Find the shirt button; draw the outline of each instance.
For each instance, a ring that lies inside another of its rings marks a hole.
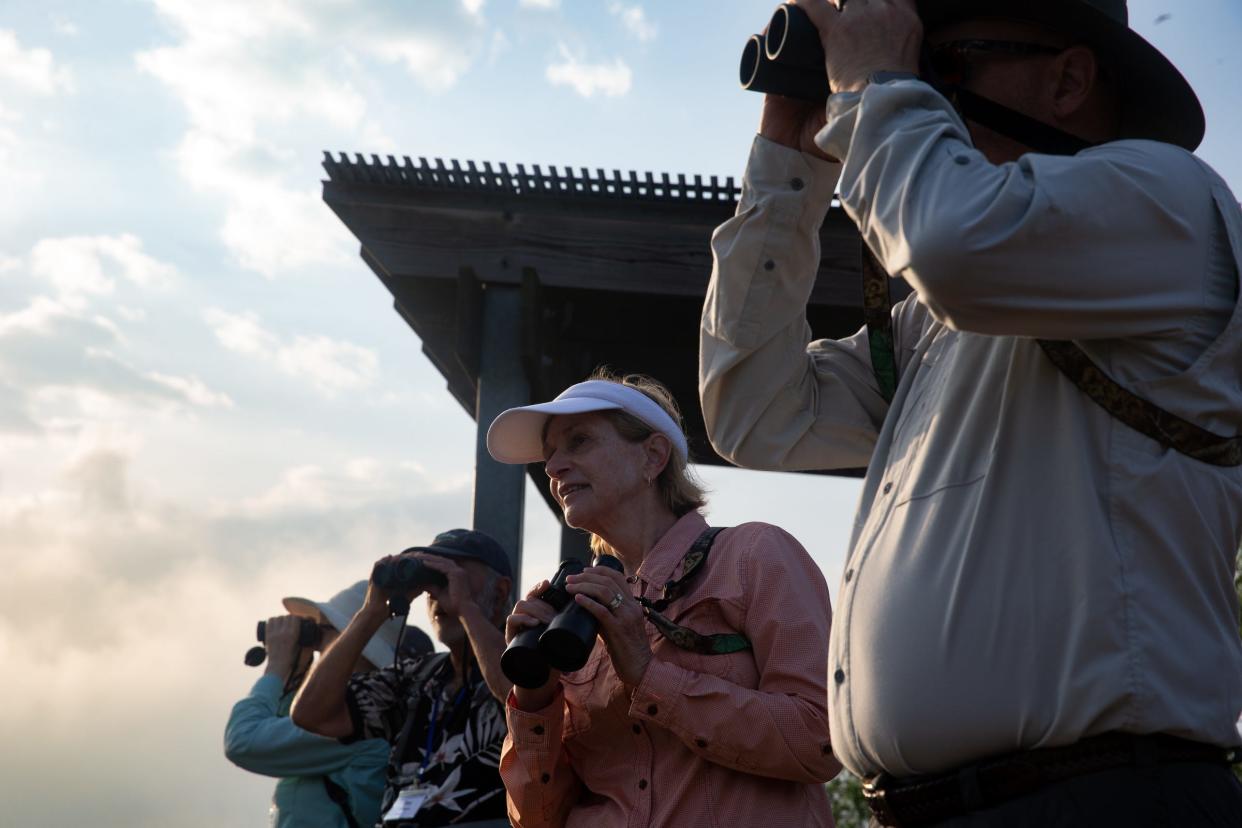
[[[646,789],[647,785],[648,785],[647,780],[641,778],[638,784],[639,789]]]
[[[845,675],[843,669],[837,669],[834,674],[834,679],[837,684],[842,684],[845,679]]]
[[[893,484],[891,482],[884,484],[883,490],[883,494],[887,494],[891,491]]]
[[[764,269],[771,272],[775,267],[775,262],[771,259],[767,259],[764,264]]]
[[[708,746],[706,740],[700,738],[696,739],[695,743],[699,748],[704,749]]]
[[[638,724],[634,724],[632,727],[633,732],[636,734],[641,734],[642,730],[641,726]]]
[[[969,157],[965,155],[959,155],[954,158],[955,163],[959,165],[966,165],[970,163]]]
[[[535,725],[533,728],[533,733],[536,735],[543,735],[545,731],[543,725]]]
[[[653,716],[657,715],[658,711],[658,706],[654,704],[648,706],[647,711],[649,715]]]
[[[848,569],[845,574],[844,578],[847,583],[852,580],[853,573],[853,569]]]
[[[790,186],[794,191],[798,191],[802,190],[804,186],[804,182],[801,178],[795,177],[790,182]]]
[[[550,781],[550,775],[547,773],[543,773],[540,778],[541,782],[545,784]]]

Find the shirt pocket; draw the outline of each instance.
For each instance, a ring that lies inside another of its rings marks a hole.
[[[704,654],[682,649],[657,633],[652,652],[662,660],[699,674],[715,676],[735,684],[750,687],[757,686],[757,671],[754,661],[753,652],[749,649],[727,654]],[[663,614],[676,624],[703,635],[726,634],[742,635],[740,618],[731,618],[741,613],[726,602],[712,596],[706,596],[699,598],[690,598],[682,609],[676,603]]]

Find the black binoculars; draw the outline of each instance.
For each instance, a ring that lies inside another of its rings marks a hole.
[[[577,604],[566,588],[566,578],[583,571],[587,566],[580,560],[572,559],[562,562],[549,585],[538,597],[558,611],[551,623],[528,629],[516,635],[501,656],[502,672],[517,686],[529,689],[540,688],[548,682],[551,669],[568,672],[580,669],[584,666],[595,644],[598,622],[587,610]],[[607,567],[619,572],[624,570],[621,562],[613,556],[599,555],[594,565]]]
[[[391,615],[400,616],[408,614],[410,603],[405,594],[414,591],[424,591],[430,586],[443,587],[447,585],[447,577],[442,573],[433,569],[417,558],[403,556],[390,561],[377,563],[373,569],[371,580],[374,585],[389,594],[388,604]]]
[[[318,649],[322,640],[322,629],[317,622],[310,618],[302,617],[300,618],[297,648],[313,648]],[[249,666],[259,666],[265,660],[267,653],[265,647],[257,646],[252,648],[245,654],[244,663]],[[257,621],[256,638],[260,643],[266,643],[266,621]]]
[[[786,96],[813,102],[824,102],[831,92],[825,66],[825,55],[817,28],[804,10],[795,5],[786,3],[777,7],[764,35],[751,35],[744,48],[739,69],[740,81],[743,89]]]

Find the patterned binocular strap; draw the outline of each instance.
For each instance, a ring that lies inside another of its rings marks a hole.
[[[753,645],[741,634],[713,634],[705,635],[677,624],[662,614],[670,603],[685,593],[691,580],[701,569],[707,558],[716,536],[722,531],[724,527],[708,527],[694,542],[682,561],[682,574],[680,578],[666,582],[660,599],[654,601],[641,597],[637,598],[647,618],[661,634],[679,648],[705,655],[716,655],[727,654],[751,649]]]
[[[870,356],[880,393],[885,401],[891,403],[897,386],[897,370],[891,318],[892,301],[889,294],[889,276],[863,240],[861,258],[862,270],[864,322],[867,326]]]
[[[1103,371],[1072,341],[1035,340],[1056,368],[1078,388],[1113,418],[1164,446],[1196,460],[1220,467],[1242,466],[1242,435],[1228,438],[1212,433],[1171,413],[1125,389]],[[890,402],[897,380],[888,275],[864,242],[862,260],[864,311],[873,368],[881,394]]]

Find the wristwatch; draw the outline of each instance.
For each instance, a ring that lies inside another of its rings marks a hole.
[[[895,81],[904,80],[919,80],[919,76],[914,73],[906,71],[878,71],[872,73],[868,79],[868,84],[882,84]]]

